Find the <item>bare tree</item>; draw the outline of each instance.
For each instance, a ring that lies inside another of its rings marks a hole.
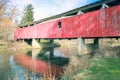
[[[0,39],[7,40],[5,41],[13,40],[14,30],[16,29],[16,25],[17,24],[13,23],[14,18],[16,17],[17,11],[18,10],[17,7],[12,5],[13,6],[6,4],[10,1],[8,0],[0,0]],[[10,6],[12,7],[7,7]]]
[[[7,2],[8,4],[9,0],[0,0],[0,9],[4,7],[6,4]]]

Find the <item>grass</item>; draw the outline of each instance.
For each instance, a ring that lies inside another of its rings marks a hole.
[[[84,78],[81,80],[120,80],[120,59],[118,58],[93,58],[95,59],[91,59],[92,66],[86,70],[81,71],[80,75],[81,74],[84,74]]]
[[[82,70],[88,68],[90,66],[89,62],[89,58],[88,60],[87,56],[81,57],[81,58],[76,56],[72,56],[69,58],[71,58],[69,63],[68,66],[65,67],[65,71],[60,80],[81,80],[81,73],[80,75],[81,71]],[[79,75],[79,79],[78,76],[77,75]],[[77,77],[76,78],[76,76],[77,76]]]
[[[0,44],[0,51],[4,50],[6,46],[5,44]]]
[[[120,59],[119,58],[113,58],[111,57],[111,58],[92,58],[92,59],[89,59],[89,64],[88,65],[87,64],[84,64],[84,66],[83,67],[80,66],[80,63],[85,63],[80,60],[82,62],[78,63],[74,66],[74,63],[73,64],[68,65],[67,70],[65,71],[65,74],[63,74],[62,78],[60,80],[120,80]],[[75,67],[75,66],[79,66],[79,67]],[[87,65],[86,68],[85,65]],[[87,60],[86,60],[87,61]],[[76,63],[76,62],[75,62]],[[84,67],[84,68],[83,68]]]
[[[50,41],[51,40],[46,40],[42,39],[41,38],[40,43],[49,43]]]
[[[101,41],[100,47],[101,45],[103,49],[101,49],[101,52],[99,52],[94,55],[94,57],[87,59],[86,60],[84,56],[83,58],[81,57],[80,57],[75,60],[74,60],[76,57],[71,58],[70,60],[70,64],[65,68],[66,70],[61,79],[62,80],[120,80],[120,64],[119,53],[120,51],[119,42],[107,43],[105,42],[106,43],[105,46],[103,41],[102,43]],[[88,60],[88,64],[87,66],[87,62]],[[81,66],[82,64],[83,66],[82,68]],[[80,67],[77,67],[75,66],[79,66]],[[80,59],[81,58],[83,59]]]
[[[0,46],[5,46],[5,44],[0,44]]]

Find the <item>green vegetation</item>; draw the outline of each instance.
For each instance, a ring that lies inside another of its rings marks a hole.
[[[0,51],[4,50],[6,46],[5,44],[0,44]]]
[[[76,76],[75,79],[76,80],[119,80],[120,78],[119,74],[120,76],[120,59],[118,58],[96,58],[89,60],[91,61],[91,65],[92,65],[90,68],[81,70],[77,76],[75,75]],[[81,76],[82,74],[82,78]]]
[[[0,44],[0,46],[5,46],[5,44]]]
[[[92,67],[88,69],[88,73],[86,74],[88,74],[88,78],[85,79],[88,80],[88,79],[91,80],[119,80],[120,78],[119,74],[120,76],[120,59],[118,58],[102,58],[98,59],[100,58],[96,59],[98,58],[90,60],[92,61],[92,65],[94,65]]]
[[[33,8],[32,4],[28,4],[25,9],[21,23],[22,24],[26,24],[30,22],[33,22],[34,21],[33,14]]]
[[[41,38],[40,43],[49,43],[51,41],[49,40],[42,39]]]

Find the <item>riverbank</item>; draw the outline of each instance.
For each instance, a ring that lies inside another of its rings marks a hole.
[[[119,66],[120,62],[119,56],[120,58],[120,40],[112,39],[100,39],[100,45],[99,50],[95,51],[91,53],[87,54],[78,53],[78,46],[79,42],[78,39],[69,40],[65,39],[66,40],[55,40],[54,42],[60,45],[60,47],[58,49],[68,57],[70,61],[69,60],[69,64],[64,67],[64,73],[59,80],[96,80],[96,79],[98,80],[100,76],[100,80],[113,80],[114,78],[118,80],[120,77],[117,75],[120,75],[120,70]],[[27,43],[21,42],[11,42],[7,43],[5,42],[1,42],[2,45],[0,46],[4,46],[4,50],[8,49],[9,50],[13,50],[17,53],[15,54],[21,53],[25,53],[20,49],[26,49],[31,48]],[[55,78],[53,79],[44,77],[46,78],[42,80],[56,80]],[[15,50],[19,50],[21,52],[19,52]],[[110,76],[110,78],[106,78]],[[58,63],[60,63],[59,60]],[[3,45],[4,44],[6,45]]]
[[[120,38],[119,40],[115,39],[100,39],[99,42],[99,50],[97,50],[91,53],[87,54],[81,54],[79,55],[78,51],[77,53],[78,40],[56,40],[56,42],[57,42],[62,46],[59,48],[65,52],[69,52],[65,54],[69,55],[70,61],[68,65],[68,66],[65,67],[64,73],[61,79],[62,80],[99,80],[97,79],[102,80],[111,80],[115,79],[116,80],[120,79],[119,74],[120,76],[120,70],[119,66],[120,62],[119,56],[120,58]]]
[[[0,50],[18,50],[27,49],[31,49],[32,47],[31,46],[24,42],[17,42],[11,41],[7,42],[2,40],[0,40]]]

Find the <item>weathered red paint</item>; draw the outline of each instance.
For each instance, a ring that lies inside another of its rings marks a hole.
[[[96,11],[90,12],[83,14],[78,15],[66,18],[61,19],[48,22],[39,24],[32,26],[24,28],[17,29],[15,33],[15,40],[20,39],[38,38],[76,38],[83,37],[87,38],[96,37],[120,37],[120,5],[112,7],[109,8],[103,9],[101,9]],[[61,22],[61,28],[58,28],[58,22]]]

